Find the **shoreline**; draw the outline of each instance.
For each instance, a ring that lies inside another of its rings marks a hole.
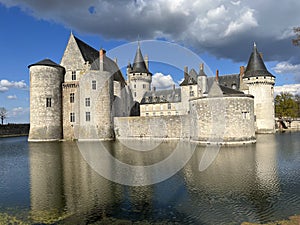
[[[243,225],[299,225],[300,223],[300,215],[296,215],[288,217],[288,219],[279,220],[273,221],[266,223],[260,223],[244,222],[240,224]]]

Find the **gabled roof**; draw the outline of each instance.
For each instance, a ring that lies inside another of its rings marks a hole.
[[[264,76],[268,76],[275,77],[267,70],[262,58],[257,49],[257,47],[255,43],[254,42],[253,52],[252,52],[248,62],[244,77],[251,77]]]
[[[197,84],[197,76],[198,76],[196,71],[193,69],[191,69],[189,73],[190,74],[185,74],[183,82],[180,85],[180,86],[193,85]]]
[[[218,81],[220,85],[231,88],[234,86],[235,86],[238,91],[240,87],[240,75],[238,74],[230,74],[228,75],[223,75],[219,76]],[[215,77],[208,77],[208,86],[210,87],[215,79]]]
[[[180,87],[175,89],[162,90],[150,91],[146,92],[143,97],[141,101],[141,104],[148,104],[167,103],[171,103],[180,102],[181,100],[181,91]]]
[[[219,85],[224,95],[229,95],[240,94],[244,94],[244,92],[239,91],[228,87],[222,86],[224,85]]]
[[[151,74],[147,68],[141,51],[139,43],[138,46],[134,60],[132,68],[132,72],[135,73],[146,73]]]
[[[28,68],[30,68],[32,66],[42,65],[45,66],[57,67],[65,69],[65,68],[49,59],[45,59],[43,60],[42,60],[36,63],[29,65]]]
[[[72,34],[70,35],[73,35],[77,45],[85,61],[88,61],[91,65],[91,70],[99,70],[100,68],[99,51],[98,51],[84,42]],[[114,80],[117,81],[121,82],[125,82],[125,80],[117,64],[107,56],[104,56],[103,69],[104,71],[108,71],[114,74]]]
[[[91,64],[97,59],[99,58],[99,51],[98,51],[92,47],[87,44],[76,37],[74,35],[74,38],[85,61],[87,61]]]

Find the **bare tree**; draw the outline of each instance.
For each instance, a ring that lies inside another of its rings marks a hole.
[[[296,36],[296,37],[297,38],[293,39],[292,40],[293,45],[298,46],[300,46],[300,27],[294,27],[293,30]]]
[[[0,107],[0,112],[1,124],[3,125],[4,120],[7,116],[7,111],[4,107]]]

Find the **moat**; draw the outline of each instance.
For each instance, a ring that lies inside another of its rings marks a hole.
[[[27,137],[0,138],[0,221],[21,221],[25,224],[200,224],[239,224],[245,221],[252,222],[265,222],[283,219],[295,214],[300,214],[300,132],[266,135],[258,135],[256,144],[233,147],[222,147],[211,165],[203,171],[199,171],[199,163],[206,150],[204,146],[197,146],[187,164],[173,176],[161,182],[145,186],[129,186],[115,183],[99,175],[86,161],[86,156],[82,153],[88,151],[90,158],[97,158],[105,149],[100,148],[94,152],[89,150],[89,146],[96,143],[86,143],[83,149],[75,142],[27,143]],[[139,142],[126,144],[134,149],[127,148],[120,142],[104,142],[103,146],[108,150],[110,154],[127,164],[136,165],[150,165],[167,158],[179,144],[175,141],[157,144],[153,150],[147,143]],[[177,149],[180,154],[178,158],[184,158],[190,147],[190,143],[185,143]],[[110,163],[112,175],[119,173],[114,168],[115,164]],[[137,147],[144,147],[145,151],[133,151]]]

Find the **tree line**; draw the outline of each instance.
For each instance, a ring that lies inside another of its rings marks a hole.
[[[288,118],[300,118],[300,95],[297,94],[295,95],[292,94],[287,92],[283,92],[275,96],[275,117],[281,118],[279,117]]]

